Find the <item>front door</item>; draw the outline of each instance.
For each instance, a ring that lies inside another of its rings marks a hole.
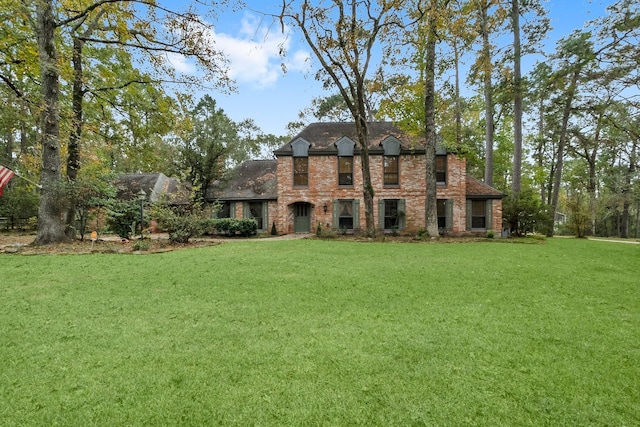
[[[310,214],[311,209],[309,203],[297,203],[293,205],[294,213],[294,233],[309,233],[311,221]]]

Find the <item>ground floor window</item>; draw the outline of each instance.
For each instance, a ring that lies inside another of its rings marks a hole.
[[[486,228],[486,201],[482,200],[472,200],[472,229],[475,228],[482,229]]]
[[[467,229],[472,230],[488,230],[492,228],[492,218],[493,200],[467,200]]]
[[[223,201],[221,202],[217,202],[215,206],[217,209],[214,213],[214,218],[233,218],[235,213],[235,203],[227,201]]]
[[[256,220],[258,230],[264,230],[267,223],[267,202],[245,202],[244,217],[247,218],[252,218]]]
[[[340,230],[355,230],[359,228],[359,200],[345,199],[333,200],[333,227]]]
[[[437,208],[438,228],[441,229],[446,229],[447,221],[446,215],[447,216],[446,210],[447,200],[445,199],[438,199],[437,202]]]
[[[405,228],[405,199],[381,199],[378,203],[378,210],[379,208],[378,216],[379,228],[385,230],[400,230]]]

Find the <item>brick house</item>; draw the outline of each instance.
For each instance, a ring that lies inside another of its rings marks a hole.
[[[219,200],[224,207],[218,216],[255,217],[259,222],[259,228],[265,231],[274,223],[279,234],[314,232],[319,223],[326,229],[356,232],[364,228],[363,185],[357,139],[354,123],[316,123],[308,126],[288,143],[274,151],[277,160],[250,161],[242,164],[227,183],[215,186],[208,196],[208,200]],[[374,189],[374,215],[377,229],[384,232],[415,233],[425,228],[426,177],[424,141],[411,137],[389,122],[373,122],[369,124],[370,144],[369,150],[371,179]],[[443,150],[438,150],[436,162],[438,224],[443,233],[457,235],[502,230],[502,193],[467,175],[465,160]]]

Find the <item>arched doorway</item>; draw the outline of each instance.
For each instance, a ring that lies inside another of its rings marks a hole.
[[[311,205],[308,203],[301,202],[293,204],[294,222],[294,233],[310,233],[311,229]]]

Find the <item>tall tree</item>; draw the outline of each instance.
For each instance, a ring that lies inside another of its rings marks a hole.
[[[513,77],[514,93],[514,150],[513,163],[512,194],[517,195],[521,190],[522,160],[522,119],[523,109],[522,105],[523,91],[522,83],[521,62],[520,19],[520,4],[519,0],[512,0],[512,6],[511,15],[513,35],[514,40],[513,45],[513,55],[514,73]]]
[[[117,45],[124,49],[137,49],[160,70],[171,75],[171,69],[158,53],[176,53],[192,57],[206,71],[205,78],[219,77],[218,82],[226,82],[220,54],[206,38],[206,25],[196,14],[189,12],[183,14],[174,12],[156,3],[143,0],[94,0],[71,6],[63,4],[59,5],[51,0],[37,0],[35,10],[36,21],[35,30],[37,34],[41,72],[41,82],[43,101],[43,119],[41,127],[41,136],[43,143],[41,180],[43,187],[36,244],[52,243],[67,239],[59,217],[64,207],[56,193],[60,189],[61,179],[60,148],[60,86],[59,81],[60,73],[56,48],[56,37],[60,28],[75,25],[78,30],[86,21],[90,27],[78,33],[79,41]],[[104,38],[93,38],[94,31],[87,31],[105,9],[121,11],[110,19],[107,25],[93,26],[112,36]],[[132,22],[132,26],[128,28],[127,23],[137,18],[133,5],[146,12],[146,17]],[[77,149],[74,145],[70,166],[77,169]],[[81,103],[76,103],[77,108],[82,108]],[[76,130],[73,139],[78,137]],[[75,57],[80,62],[82,57]],[[125,19],[119,21],[116,17]]]
[[[58,58],[55,37],[56,30],[58,25],[55,19],[53,0],[38,0],[36,4],[36,31],[41,72],[41,90],[43,101],[41,120],[42,160],[41,180],[42,192],[38,214],[38,232],[35,243],[42,244],[58,242],[66,240],[66,236],[61,217],[64,207],[60,202],[59,193],[61,189],[61,173],[59,111],[59,81]]]
[[[340,0],[318,1],[303,0],[299,2],[283,0],[280,18],[283,28],[286,22],[290,22],[300,29],[307,43],[322,66],[321,70],[316,77],[324,81],[325,85],[337,88],[344,100],[354,120],[360,151],[366,230],[367,235],[375,235],[375,221],[373,211],[374,189],[371,180],[369,160],[369,141],[366,79],[374,53],[373,49],[382,32],[396,26],[401,22],[398,13],[402,8],[404,1],[382,1],[377,4],[369,0]]]
[[[446,8],[449,0],[431,0],[425,15],[426,46],[425,53],[424,69],[425,83],[424,109],[425,115],[425,158],[426,180],[426,208],[425,217],[427,233],[431,236],[438,236],[437,200],[436,187],[436,158],[437,140],[435,103],[436,93],[435,88],[436,66],[436,45],[438,37],[438,29],[441,19],[441,10]]]
[[[182,164],[187,171],[187,176],[194,189],[197,201],[203,201],[211,184],[217,179],[221,177],[224,171],[251,157],[257,157],[259,153],[259,139],[251,137],[252,132],[257,131],[254,123],[248,120],[238,123],[233,122],[209,95],[205,95],[198,103],[189,116],[193,126],[183,139],[181,145]]]

